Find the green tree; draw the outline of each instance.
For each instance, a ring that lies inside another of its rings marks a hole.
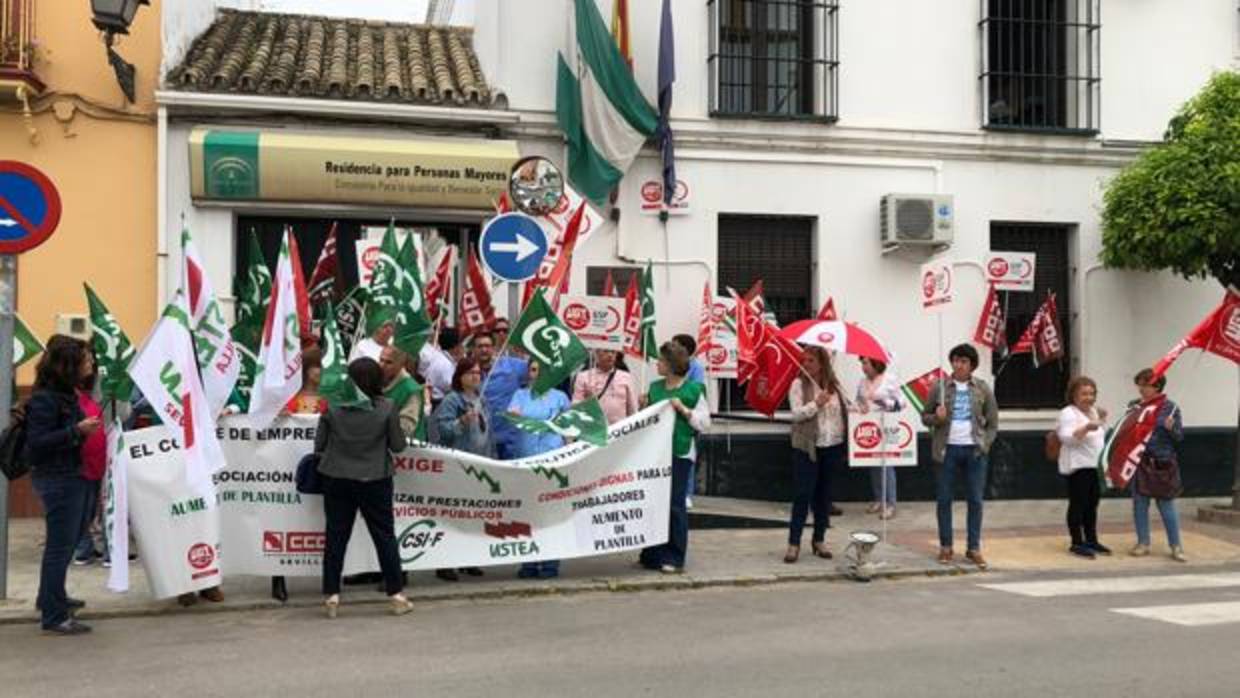
[[[1226,287],[1240,289],[1240,71],[1220,72],[1171,119],[1162,142],[1148,149],[1109,183],[1104,196],[1102,261],[1108,266],[1149,271],[1167,269],[1188,279],[1213,278]],[[1239,429],[1232,508],[1240,509],[1240,433]]]

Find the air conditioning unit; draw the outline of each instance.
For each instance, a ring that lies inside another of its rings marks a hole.
[[[954,227],[954,210],[953,197],[949,195],[905,194],[889,194],[881,197],[880,218],[881,239],[885,249],[903,246],[941,248],[952,244]]]
[[[89,342],[91,338],[91,329],[87,315],[75,314],[58,313],[55,318],[55,333],[66,335]]]

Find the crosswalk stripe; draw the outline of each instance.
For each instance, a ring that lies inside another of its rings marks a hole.
[[[1240,622],[1240,601],[1222,602],[1110,609],[1112,612],[1190,627],[1215,625]]]
[[[1064,579],[1045,581],[987,584],[980,584],[979,587],[1032,597],[1046,597],[1109,594],[1177,590],[1208,589],[1240,586],[1240,573],[1221,573],[1217,574],[1185,574],[1181,575]]]

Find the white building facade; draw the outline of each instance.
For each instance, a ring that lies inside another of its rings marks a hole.
[[[678,178],[686,186],[688,211],[664,221],[641,212],[643,184],[660,178],[658,149],[645,149],[621,183],[603,228],[593,232],[574,257],[572,293],[597,292],[607,268],[624,281],[624,269],[653,263],[660,340],[676,333],[695,334],[703,283],[742,290],[762,278],[768,303],[783,322],[810,316],[829,294],[847,320],[859,322],[883,339],[899,358],[894,368],[905,381],[945,361],[945,348],[973,337],[985,290],[980,264],[991,250],[1038,252],[1037,289],[1007,299],[1012,342],[1049,290],[1056,292],[1068,350],[1064,364],[1033,369],[1023,357],[1008,364],[998,377],[1004,450],[996,456],[991,493],[1000,496],[1054,496],[1054,467],[1037,458],[1042,434],[1051,427],[1067,376],[1084,373],[1098,380],[1101,402],[1116,413],[1134,396],[1132,374],[1156,360],[1223,297],[1218,284],[1101,268],[1100,206],[1106,181],[1161,134],[1174,111],[1217,71],[1240,68],[1240,15],[1236,0],[946,0],[941,2],[836,0],[674,0],[677,81],[672,112]],[[168,83],[160,94],[161,245],[165,296],[177,285],[177,241],[182,216],[204,250],[217,289],[230,288],[241,232],[257,218],[402,219],[459,226],[462,241],[487,219],[485,207],[290,201],[207,201],[193,193],[189,142],[196,129],[253,129],[352,137],[497,140],[563,164],[566,152],[554,117],[556,56],[565,46],[569,0],[477,0],[463,4],[472,23],[472,50],[491,90],[488,99],[465,106],[243,94]],[[1181,405],[1190,434],[1187,469],[1190,492],[1220,492],[1233,445],[1240,390],[1234,365],[1189,354],[1169,372],[1169,392]],[[930,251],[885,251],[880,236],[880,200],[891,193],[952,197],[952,241],[935,254],[957,263],[957,300],[943,318],[944,347],[935,320],[921,311],[919,267]],[[742,496],[783,496],[789,475],[785,454],[786,425],[720,419],[705,449],[708,490]],[[208,2],[165,1],[165,70],[170,76],[223,8],[262,11],[261,0]],[[634,76],[654,104],[660,0],[630,1]],[[711,392],[719,413],[746,411],[722,384]],[[859,375],[851,359],[840,358],[840,373],[850,387]],[[997,368],[984,350],[981,375],[991,380]],[[318,13],[321,3],[305,0],[299,11]],[[611,0],[597,0],[603,17],[611,18]],[[280,11],[298,12],[297,2],[280,0]]]

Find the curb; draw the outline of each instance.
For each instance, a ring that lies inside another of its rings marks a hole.
[[[464,592],[439,592],[419,593],[408,598],[418,605],[446,601],[482,601],[509,598],[516,599],[592,593],[623,593],[711,589],[715,588],[768,586],[789,583],[854,581],[847,571],[838,568],[836,571],[695,578],[691,575],[663,576],[648,578],[583,580],[566,584],[531,586],[507,586]],[[270,598],[262,600],[199,604],[192,607],[181,607],[171,599],[146,606],[82,612],[76,616],[83,620],[98,620],[270,610],[319,608],[322,600],[316,597],[280,602]],[[979,570],[954,566],[896,569],[875,572],[872,581],[894,581],[913,578],[949,577],[983,573]],[[40,620],[34,610],[20,614],[0,615],[0,626],[34,624]],[[385,597],[369,594],[348,602],[350,606],[387,604]]]

